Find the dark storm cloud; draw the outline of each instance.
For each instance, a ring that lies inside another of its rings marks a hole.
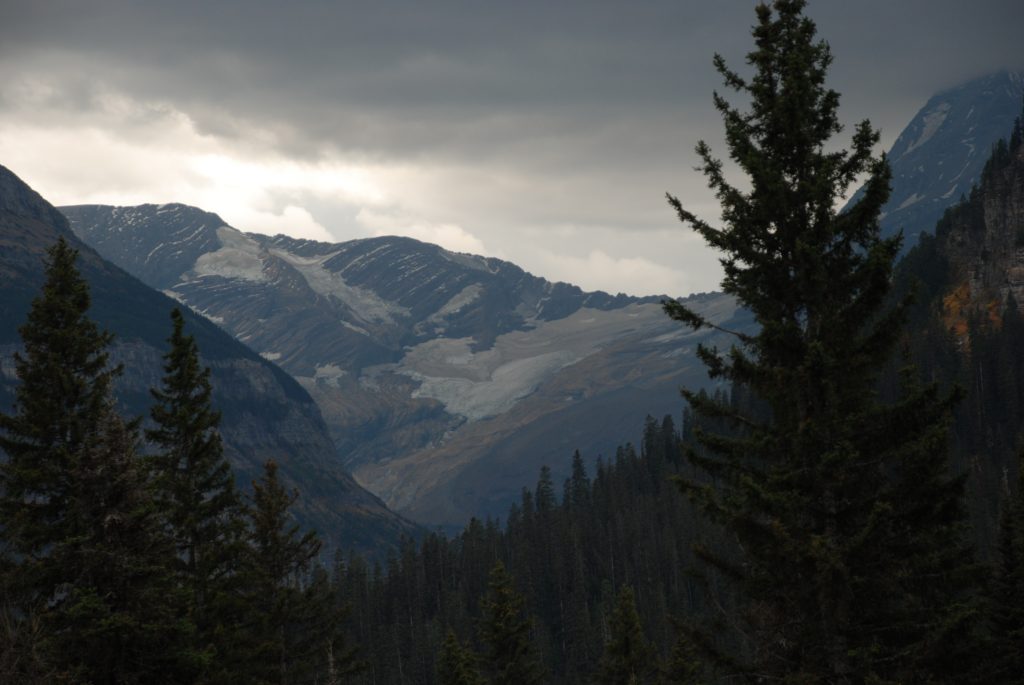
[[[194,118],[201,129],[220,136],[241,135],[245,123],[271,125],[294,153],[316,153],[326,146],[375,154],[508,152],[506,146],[532,137],[573,139],[572,132],[624,120],[648,127],[667,112],[690,119],[708,116],[708,94],[718,84],[709,59],[718,50],[740,68],[754,18],[751,2],[277,2],[53,2],[6,3],[0,28],[0,52],[4,70],[55,73],[71,91],[97,80],[138,97],[167,99]],[[836,53],[835,83],[868,115],[877,110],[883,119],[904,114],[906,101],[918,102],[939,88],[996,68],[1021,66],[1018,32],[1024,18],[1024,2],[875,2],[817,2],[808,9]]]
[[[741,73],[755,17],[753,0],[442,2],[364,2],[28,0],[0,0],[0,144],[5,121],[59,129],[63,120],[107,129],[109,137],[140,144],[180,113],[196,131],[242,160],[272,153],[291,159],[388,166],[418,187],[419,197],[406,203],[402,186],[383,189],[404,203],[395,221],[462,225],[487,246],[519,259],[513,248],[528,243],[564,256],[604,236],[606,254],[640,255],[667,268],[697,272],[714,258],[689,248],[691,263],[681,266],[630,237],[637,231],[677,230],[661,196],[668,189],[712,220],[717,211],[694,167],[693,144],[705,137],[721,154],[720,121],[709,99],[721,82],[710,63],[716,51]],[[851,122],[870,117],[890,144],[917,109],[938,90],[997,69],[1024,69],[1019,33],[1024,21],[1022,0],[831,0],[810,2],[808,11],[836,55],[830,83],[843,94],[842,117]],[[336,203],[322,194],[294,200],[327,227],[352,224],[362,206]],[[509,238],[519,228],[553,235],[550,242]],[[127,159],[143,167],[142,154]]]

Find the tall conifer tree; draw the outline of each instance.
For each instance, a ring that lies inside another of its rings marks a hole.
[[[96,439],[102,419],[109,410],[111,383],[121,370],[110,366],[107,348],[113,338],[86,316],[91,302],[88,286],[74,265],[78,254],[62,237],[48,250],[42,294],[33,301],[26,323],[19,329],[25,350],[15,354],[15,371],[19,379],[13,415],[0,415],[0,448],[8,457],[0,467],[3,489],[0,504],[5,539],[19,560],[11,579],[10,590],[23,594],[21,599],[49,601],[65,579],[60,564],[55,563],[49,552],[54,544],[72,535],[71,505],[76,499],[78,484],[75,479],[77,460]]]
[[[174,550],[158,515],[143,465],[136,456],[137,428],[127,424],[111,409],[102,420],[96,440],[76,461],[77,495],[72,505],[78,525],[72,536],[53,546],[53,560],[64,568],[69,578],[54,637],[54,649],[61,662],[69,665],[69,671],[92,683],[187,683],[195,677],[198,661],[191,647],[192,626],[179,616],[178,604],[185,598],[173,575]]]
[[[1001,520],[995,573],[989,592],[989,618],[992,634],[993,658],[990,665],[992,680],[1017,685],[1024,682],[1024,455],[1021,456],[1018,482],[1014,492],[1008,493]]]
[[[15,682],[31,676],[20,665],[27,662],[36,671],[45,663],[51,669],[45,680],[84,680],[90,682],[185,682],[189,677],[191,662],[186,639],[190,627],[174,615],[175,587],[171,573],[172,549],[158,521],[147,476],[136,456],[137,429],[115,414],[110,383],[121,369],[109,366],[107,349],[112,338],[87,317],[90,300],[88,286],[75,267],[76,252],[61,238],[48,252],[43,292],[32,304],[27,323],[20,329],[26,352],[15,356],[19,379],[14,416],[0,416],[0,446],[8,456],[3,466],[2,531],[14,554],[5,574],[5,611],[18,633],[31,639],[5,676]]]
[[[624,586],[618,595],[609,622],[609,636],[595,681],[601,685],[642,685],[652,682],[656,672],[655,651],[644,635],[636,605],[633,590]]]
[[[231,620],[220,614],[229,603],[241,556],[242,509],[230,466],[224,455],[218,427],[220,415],[211,405],[210,369],[201,367],[194,337],[184,334],[184,317],[177,308],[171,314],[173,329],[169,339],[170,349],[165,355],[164,375],[161,388],[151,390],[155,403],[150,413],[156,427],[146,431],[146,436],[160,451],[151,458],[158,500],[174,542],[179,560],[178,578],[189,594],[188,611],[198,630],[198,648],[210,655],[227,641]]]
[[[498,562],[491,571],[489,578],[489,592],[482,605],[484,614],[479,635],[487,649],[486,660],[486,669],[493,685],[532,685],[542,682],[541,670],[536,660],[530,634],[532,621],[523,614],[524,599],[514,588],[512,578],[502,562]]]
[[[483,685],[484,681],[477,671],[475,655],[466,647],[462,645],[453,631],[449,628],[437,661],[437,685]]]
[[[263,478],[253,484],[252,503],[248,510],[250,543],[242,581],[246,601],[247,655],[242,669],[245,675],[239,682],[256,683],[302,683],[333,677],[336,681],[360,670],[361,664],[355,659],[354,650],[346,647],[340,633],[342,615],[325,573],[315,573],[311,580],[308,573],[322,545],[313,532],[300,533],[299,526],[291,519],[290,508],[299,495],[296,491],[290,491],[279,481],[277,464],[267,461]]]
[[[760,330],[736,336],[736,344],[727,354],[703,346],[697,351],[713,377],[723,378],[763,403],[768,412],[755,415],[706,395],[684,392],[695,413],[708,419],[730,419],[734,431],[729,435],[697,430],[705,451],[689,457],[717,481],[687,480],[680,484],[738,544],[732,552],[706,554],[713,566],[735,580],[744,611],[738,621],[743,669],[753,679],[830,683],[951,681],[970,663],[970,608],[957,602],[974,569],[963,536],[962,482],[946,476],[946,425],[952,400],[908,382],[904,396],[893,406],[881,406],[876,391],[879,369],[891,357],[906,305],[886,306],[899,238],[881,239],[877,216],[889,193],[889,166],[871,152],[879,137],[866,121],[856,127],[850,151],[833,149],[832,137],[840,132],[838,94],[824,85],[832,54],[804,13],[804,0],[778,0],[756,6],[755,49],[747,56],[755,74],[748,80],[714,58],[727,86],[749,101],[748,111],[738,110],[717,93],[713,101],[722,115],[731,158],[749,179],[749,191],[729,184],[723,164],[703,141],[697,148],[705,175],[723,207],[721,228],[699,219],[669,195],[677,214],[723,254],[723,288],[753,312]],[[712,324],[675,301],[665,305],[669,315],[697,329]],[[849,210],[837,214],[836,204],[862,175],[868,176],[863,193]]]

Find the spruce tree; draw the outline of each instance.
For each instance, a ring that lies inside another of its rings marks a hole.
[[[25,351],[14,353],[15,369],[18,380],[13,415],[0,415],[0,447],[7,457],[0,467],[3,488],[0,497],[0,513],[6,544],[19,561],[7,578],[7,589],[17,595],[19,603],[50,602],[58,595],[65,580],[64,569],[48,554],[54,544],[72,535],[71,504],[76,501],[78,483],[75,479],[77,460],[94,441],[104,416],[109,412],[111,382],[120,372],[120,367],[110,367],[108,349],[112,337],[87,317],[90,301],[89,287],[74,265],[78,253],[62,237],[48,250],[42,294],[33,301],[26,323],[19,328]]]
[[[48,252],[43,292],[32,304],[27,323],[20,329],[26,353],[15,355],[19,379],[14,416],[0,416],[0,444],[8,457],[2,468],[4,490],[0,503],[4,536],[13,554],[6,565],[4,611],[18,657],[5,656],[4,675],[13,683],[43,677],[44,681],[187,683],[192,663],[186,640],[191,626],[175,617],[176,593],[170,567],[174,554],[157,517],[148,477],[136,454],[137,428],[116,415],[110,383],[120,370],[109,366],[107,348],[112,338],[87,317],[90,299],[87,285],[75,267],[76,252],[61,238]]]
[[[728,434],[696,429],[703,451],[691,450],[689,457],[709,478],[682,480],[681,486],[736,544],[733,548],[701,551],[712,567],[735,582],[742,614],[725,618],[736,628],[734,649],[748,678],[791,682],[952,681],[972,666],[972,607],[960,601],[973,579],[972,556],[963,539],[962,482],[946,475],[946,430],[952,399],[915,383],[909,372],[903,394],[894,405],[882,405],[876,391],[879,371],[892,354],[907,304],[887,302],[899,238],[881,239],[877,216],[889,193],[889,168],[871,152],[879,137],[867,121],[858,125],[849,151],[833,149],[832,138],[839,133],[838,94],[824,85],[832,54],[804,13],[804,0],[781,0],[758,6],[749,80],[729,69],[718,55],[714,61],[726,84],[750,103],[742,112],[717,93],[713,101],[723,117],[730,156],[749,181],[749,190],[730,185],[723,164],[702,141],[697,147],[703,171],[722,206],[721,228],[700,219],[669,196],[680,218],[723,254],[724,289],[752,312],[760,329],[753,333],[733,333],[735,345],[726,353],[702,345],[697,351],[713,377],[724,379],[764,408],[755,412],[699,393],[683,392],[698,417],[731,422]],[[669,315],[695,328],[715,326],[678,302],[664,304]],[[852,184],[866,175],[865,189],[853,206],[841,214],[834,208]]]
[[[1014,492],[1009,493],[1001,519],[995,571],[989,592],[989,603],[988,610],[991,633],[993,659],[990,665],[990,675],[992,682],[1019,684],[1024,682],[1024,459],[1022,457],[1020,475]]]
[[[470,650],[461,644],[453,631],[449,629],[437,660],[437,685],[483,685],[483,681],[476,667],[476,657]]]
[[[703,678],[703,667],[698,648],[691,639],[686,628],[680,628],[677,638],[671,649],[668,659],[662,667],[659,682],[663,685],[700,685],[705,682]]]
[[[595,681],[601,685],[642,685],[653,682],[656,664],[654,650],[644,635],[636,605],[633,590],[629,587],[623,587],[618,594],[609,622],[609,636]]]
[[[77,458],[74,476],[79,486],[72,507],[79,525],[70,537],[54,545],[52,556],[67,574],[66,596],[54,618],[53,648],[67,671],[90,683],[192,683],[198,662],[191,648],[192,626],[178,615],[178,605],[185,599],[172,574],[174,550],[159,518],[142,463],[136,456],[137,428],[127,424],[111,410],[103,418],[96,441]]]
[[[220,415],[211,405],[210,369],[200,366],[198,350],[193,337],[184,333],[184,317],[176,307],[171,313],[173,328],[169,339],[170,349],[164,356],[164,375],[160,389],[150,390],[156,404],[150,409],[154,427],[146,431],[146,437],[159,451],[151,459],[157,498],[176,548],[179,583],[188,590],[187,612],[197,628],[197,648],[209,657],[217,650],[228,649],[232,619],[225,613],[230,605],[241,552],[241,502],[235,487],[232,471],[225,457],[218,428]]]
[[[298,496],[298,492],[287,490],[279,480],[277,464],[267,461],[263,478],[253,484],[252,502],[247,512],[249,523],[249,551],[241,581],[246,599],[247,655],[242,669],[246,675],[240,682],[286,684],[312,681],[319,671],[324,671],[329,652],[335,659],[335,670],[342,666],[349,672],[354,671],[355,663],[338,639],[339,616],[331,616],[336,601],[325,590],[330,588],[325,576],[321,583],[306,584],[307,577],[321,544],[313,532],[300,533],[298,525],[291,520],[290,508]]]
[[[530,635],[532,621],[523,615],[524,598],[514,589],[512,578],[502,562],[498,562],[489,573],[489,593],[482,603],[483,617],[480,629],[480,639],[487,648],[486,659],[486,669],[492,685],[533,685],[543,681],[541,670],[537,663]]]

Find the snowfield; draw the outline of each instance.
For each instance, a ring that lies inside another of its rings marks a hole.
[[[194,265],[193,270],[197,276],[219,276],[227,278],[235,278],[255,282],[265,282],[267,278],[263,272],[263,263],[260,257],[262,247],[255,241],[238,230],[224,226],[217,229],[217,235],[222,245],[219,250],[201,255]]]
[[[390,370],[410,377],[420,382],[420,386],[412,393],[412,397],[437,399],[449,413],[465,417],[470,422],[502,414],[561,370],[626,337],[654,343],[678,340],[681,346],[691,333],[680,324],[669,319],[658,304],[636,304],[609,311],[584,308],[563,319],[552,321],[536,321],[533,330],[513,332],[499,336],[489,350],[472,352],[473,339],[434,339],[411,348],[400,362]],[[736,310],[732,298],[718,298],[706,315],[717,322],[728,318]]]

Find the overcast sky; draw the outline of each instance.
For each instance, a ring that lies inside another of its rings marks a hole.
[[[690,230],[678,224],[663,198],[668,190],[703,217],[717,220],[717,208],[695,167],[694,144],[703,137],[725,155],[710,94],[721,85],[710,61],[717,51],[742,73],[755,17],[752,0],[516,1],[214,1],[0,0],[0,163],[9,167],[54,204],[184,202],[216,212],[238,229],[338,241],[384,234],[404,234],[456,250],[506,258],[539,275],[612,292],[679,295],[718,288],[718,260]],[[1024,68],[1022,0],[811,0],[808,11],[836,55],[830,84],[843,94],[841,115],[849,124],[868,117],[882,130],[885,149],[931,94],[995,70]]]

